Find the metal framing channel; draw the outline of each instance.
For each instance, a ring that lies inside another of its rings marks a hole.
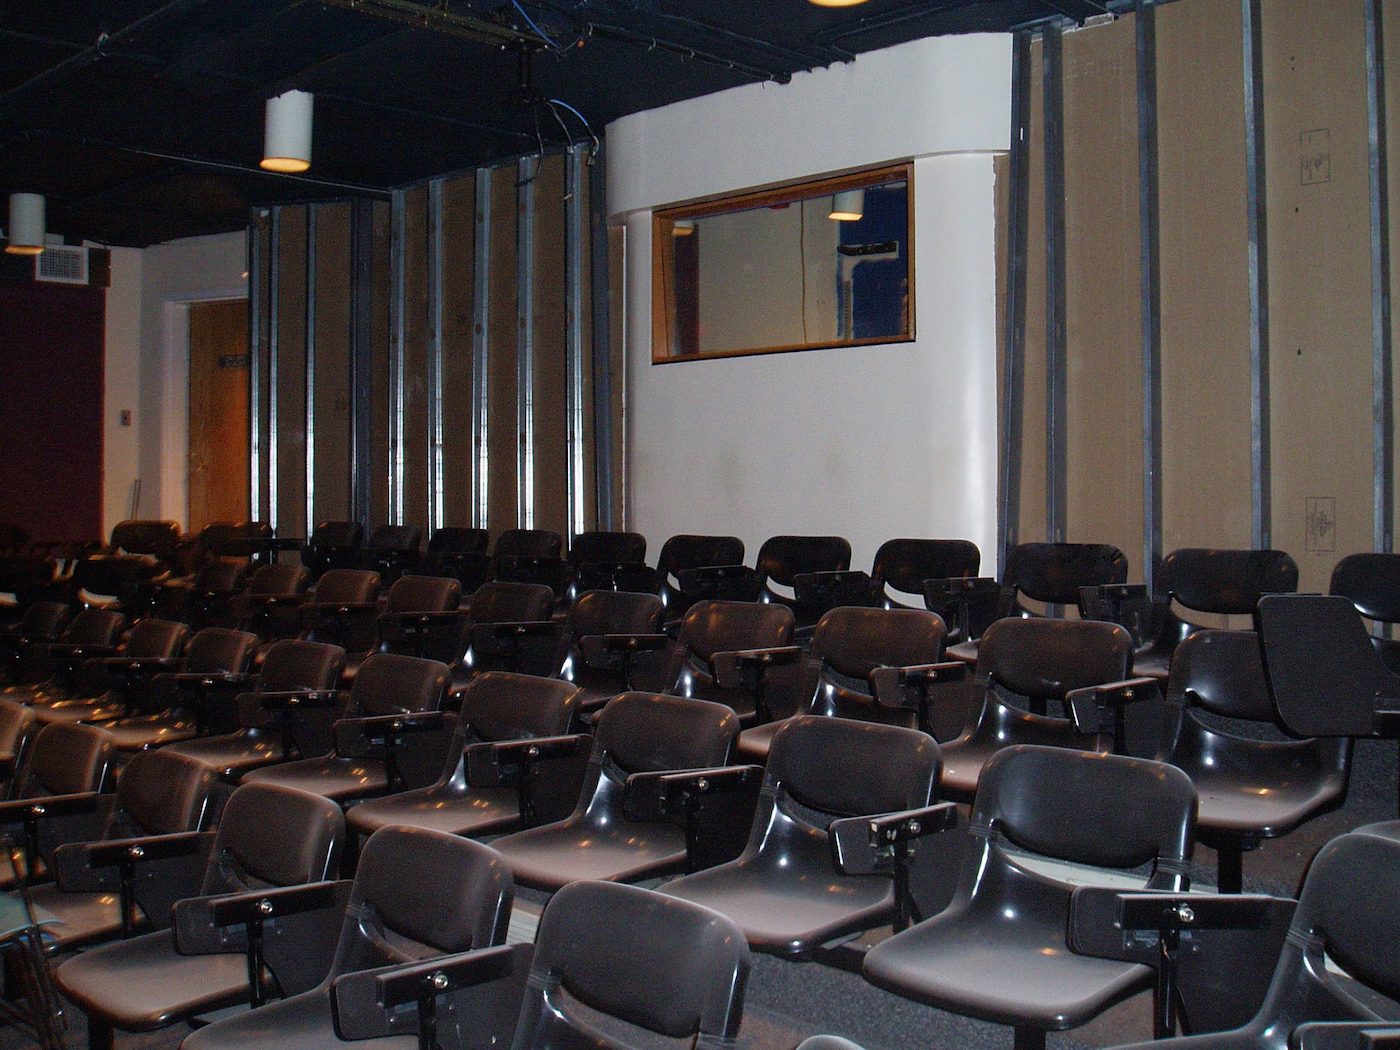
[[[315,460],[315,376],[316,354],[317,217],[317,205],[308,205],[306,228],[305,377],[305,534],[309,536],[314,526]]]
[[[999,474],[999,506],[997,548],[999,565],[1004,565],[1007,553],[1019,540],[1023,440],[1026,303],[1028,263],[1031,133],[1031,32],[1022,29],[1013,37],[1011,134],[1007,288],[1006,293],[1007,328],[1003,367],[1003,411]]]
[[[1150,594],[1153,590],[1156,568],[1163,554],[1161,319],[1157,76],[1155,20],[1156,0],[1136,0],[1136,37],[1139,161],[1140,247],[1143,427],[1143,575]]]
[[[278,411],[279,352],[280,246],[281,207],[274,207],[271,214],[270,227],[269,272],[269,300],[268,407],[269,429],[268,452],[268,482],[269,496],[268,521],[275,535],[278,525],[278,472],[279,468]]]
[[[1269,331],[1265,155],[1264,150],[1264,105],[1261,0],[1242,0],[1247,185],[1249,276],[1251,330],[1251,410],[1252,546],[1267,549],[1271,544],[1271,463],[1269,377]]]
[[[605,148],[594,151],[590,171],[590,269],[592,298],[592,325],[593,431],[597,526],[602,530],[622,527],[615,517],[613,493],[614,486],[611,341],[609,247],[605,160]]]
[[[389,492],[388,520],[390,524],[401,525],[404,521],[405,432],[406,278],[406,191],[397,188],[391,192],[391,208],[392,212],[390,256],[391,282],[390,327],[391,362],[390,373],[390,419]]]
[[[1067,442],[1066,293],[1066,241],[1062,33],[1058,22],[1047,25],[1043,36],[1045,152],[1046,272],[1046,538],[1050,542],[1064,542],[1066,537]]]
[[[427,285],[429,340],[426,365],[429,418],[429,435],[427,472],[429,492],[429,516],[432,529],[441,529],[445,524],[444,419],[444,391],[443,387],[444,333],[443,269],[444,265],[443,197],[444,179],[435,178],[428,183],[428,240]]]
[[[354,202],[352,211],[350,368],[351,372],[351,436],[350,459],[351,517],[366,524],[370,516],[372,475],[372,399],[373,281],[373,202],[362,198]]]
[[[1372,281],[1373,396],[1373,543],[1375,551],[1391,552],[1394,545],[1394,448],[1391,318],[1387,124],[1384,63],[1383,0],[1365,0],[1368,93],[1369,157]]]
[[[473,473],[472,486],[473,526],[483,528],[488,526],[489,463],[488,432],[490,415],[488,370],[489,366],[490,280],[491,168],[478,168],[475,180],[474,280],[473,301],[472,445],[476,468]]]
[[[519,528],[533,528],[535,503],[534,424],[534,301],[535,205],[536,177],[543,162],[543,156],[522,156],[517,166],[517,281],[518,452],[517,519]]]
[[[573,146],[566,153],[566,194],[565,209],[566,241],[565,245],[567,341],[568,426],[570,449],[568,472],[569,529],[571,538],[586,529],[586,493],[585,442],[583,326],[584,314],[584,232],[582,147]]]
[[[266,239],[266,224],[261,220],[267,213],[260,209],[250,227],[247,243],[247,261],[249,297],[249,331],[248,342],[249,358],[250,520],[257,521],[261,519],[261,462],[262,452],[261,427],[261,370],[260,363],[262,320],[266,306],[262,282],[262,249]]]

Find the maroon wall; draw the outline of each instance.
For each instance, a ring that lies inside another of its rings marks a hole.
[[[0,281],[0,521],[13,521],[24,527],[33,539],[85,540],[100,538],[102,507],[102,437],[105,288]]]

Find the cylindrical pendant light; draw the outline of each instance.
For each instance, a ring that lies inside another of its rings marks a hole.
[[[865,0],[810,0],[808,1],[818,6],[831,7],[840,7],[853,6],[865,2]]]
[[[863,218],[865,188],[857,188],[838,192],[833,195],[832,208],[828,217],[834,220],[854,221]]]
[[[267,99],[265,117],[265,147],[260,166],[268,170],[286,173],[304,172],[310,165],[312,136],[313,94],[297,90],[291,90],[283,94]]]
[[[44,251],[45,239],[45,197],[35,193],[12,193],[9,200],[8,242],[5,251],[12,254],[37,255]]]

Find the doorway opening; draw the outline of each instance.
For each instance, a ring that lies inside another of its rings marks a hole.
[[[242,298],[189,303],[188,501],[188,530],[194,534],[210,522],[242,522],[250,517],[249,374],[248,301]]]

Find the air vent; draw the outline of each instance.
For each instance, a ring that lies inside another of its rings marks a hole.
[[[88,270],[88,249],[84,247],[57,245],[49,245],[42,253],[35,257],[35,277],[36,281],[85,285],[89,283]]]

